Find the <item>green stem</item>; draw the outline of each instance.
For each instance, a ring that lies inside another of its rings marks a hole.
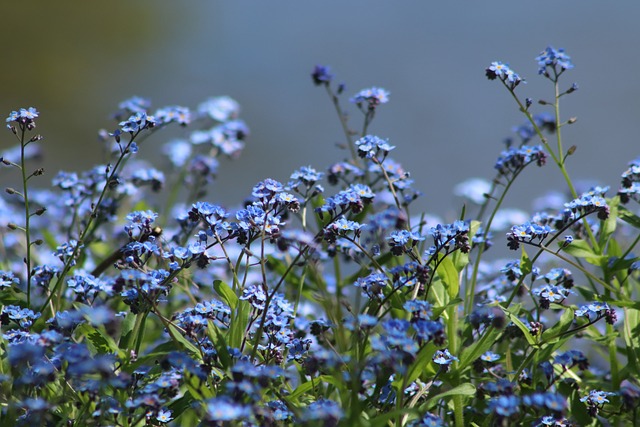
[[[106,180],[103,188],[92,210],[86,225],[79,238],[72,254],[66,262],[55,284],[51,290],[47,298],[39,310],[44,314],[44,310],[62,285],[74,262],[79,252],[80,248],[84,243],[98,215],[98,211],[104,198],[106,195],[112,181],[124,160],[129,152],[129,148],[138,134],[132,136],[130,140],[116,162]]]
[[[464,314],[469,315],[472,309],[475,295],[475,291],[477,284],[478,272],[482,256],[485,246],[485,242],[482,242],[479,246],[477,256],[473,266],[473,271],[471,277],[471,281],[466,291]],[[492,222],[496,214],[503,202],[511,186],[520,172],[517,172],[512,179],[508,180],[504,190],[497,201],[496,205],[492,211],[490,216],[484,229],[485,237],[487,236],[491,228]]]
[[[347,116],[343,112],[340,106],[339,99],[331,90],[328,84],[326,86],[327,91],[333,103],[335,109],[337,113],[346,139],[347,145],[350,151],[353,163],[357,166],[359,166],[359,159],[355,150],[351,136],[351,132],[348,127]]]
[[[134,328],[134,336],[136,336],[135,352],[138,356],[143,339],[144,335],[144,328],[148,314],[149,313],[145,311],[145,312],[137,314],[135,323]]]
[[[24,227],[26,242],[26,253],[25,262],[27,270],[26,278],[27,280],[27,308],[30,308],[31,298],[31,246],[30,223],[30,214],[28,190],[28,182],[27,184],[28,177],[26,172],[25,157],[25,141],[26,125],[22,124],[20,126],[21,134],[20,138],[21,156],[20,166],[22,178],[23,190],[22,194],[25,208],[25,229]]]

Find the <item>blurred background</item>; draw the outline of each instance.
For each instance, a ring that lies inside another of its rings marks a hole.
[[[48,182],[59,169],[80,171],[104,160],[97,136],[99,128],[114,129],[111,117],[119,102],[134,95],[150,98],[154,108],[175,104],[194,107],[209,96],[229,95],[242,105],[241,117],[252,131],[241,159],[223,162],[207,201],[230,206],[239,203],[259,180],[269,177],[284,181],[298,166],[309,165],[321,170],[347,155],[334,146],[343,139],[339,123],[324,89],[313,86],[310,75],[315,64],[330,65],[337,81],[346,83],[346,99],[361,89],[376,85],[391,91],[390,102],[381,106],[370,131],[397,146],[392,156],[409,171],[424,196],[416,205],[430,213],[452,218],[459,210],[462,201],[452,193],[454,185],[471,177],[493,178],[493,165],[513,127],[525,121],[503,85],[486,80],[484,69],[494,60],[506,62],[528,82],[517,90],[522,97],[552,98],[551,84],[537,75],[536,55],[548,45],[565,48],[576,66],[563,76],[566,88],[576,81],[581,89],[563,100],[563,117],[577,116],[577,124],[564,128],[565,149],[574,144],[578,149],[567,165],[573,179],[589,179],[617,190],[620,175],[629,161],[640,155],[638,142],[640,86],[635,80],[640,68],[640,2],[620,0],[615,2],[589,0],[517,2],[465,1],[448,2],[367,0],[307,2],[138,0],[134,2],[5,2],[1,32],[5,45],[1,70],[0,112],[5,115],[21,107],[34,106],[41,112],[37,130],[45,136],[43,143]],[[561,177],[551,165],[543,169],[532,167],[526,171],[505,206],[530,209],[530,200],[553,188],[564,189]],[[159,132],[141,146],[141,154],[160,166],[159,147],[170,135]],[[0,151],[16,145],[9,132],[0,137]],[[360,123],[361,115],[352,107],[352,124]],[[1,169],[0,179],[6,180],[13,171]]]

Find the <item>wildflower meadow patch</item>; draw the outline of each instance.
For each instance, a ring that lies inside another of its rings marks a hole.
[[[6,139],[16,137],[18,146],[2,154],[2,175],[20,182],[0,199],[0,425],[87,426],[513,426],[619,426],[640,424],[640,321],[639,282],[640,258],[633,253],[640,239],[640,158],[622,166],[620,182],[579,190],[570,177],[570,162],[581,160],[562,138],[562,129],[577,122],[560,115],[560,101],[578,90],[577,84],[565,81],[574,65],[564,50],[548,47],[536,58],[539,78],[547,80],[551,91],[540,100],[524,96],[526,80],[505,63],[491,62],[485,76],[514,101],[525,122],[496,154],[494,168],[487,164],[487,178],[466,180],[454,190],[469,199],[454,219],[438,222],[412,208],[421,188],[392,156],[402,157],[402,142],[369,133],[370,124],[394,98],[388,90],[376,86],[355,92],[336,82],[328,66],[315,66],[310,81],[329,96],[344,134],[344,146],[335,148],[336,163],[326,165],[277,165],[291,170],[287,183],[267,177],[238,198],[236,206],[220,206],[206,194],[221,162],[237,161],[251,138],[236,101],[226,96],[207,99],[195,108],[172,106],[154,109],[148,100],[135,97],[120,103],[109,129],[100,132],[101,142],[111,154],[111,161],[83,172],[59,172],[47,179],[43,168],[33,168],[34,147],[44,143],[36,125],[42,112],[30,106],[8,114]],[[544,173],[541,168],[558,168],[563,179],[553,190],[565,196],[560,208],[554,201],[527,216],[501,208],[519,175]],[[153,167],[138,157],[138,147],[149,139],[162,146],[167,164]],[[163,128],[186,126],[188,138],[163,141]]]

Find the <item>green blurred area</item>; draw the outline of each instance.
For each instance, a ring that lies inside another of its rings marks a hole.
[[[0,81],[4,82],[0,98],[0,110],[5,114],[19,108],[33,106],[39,110],[38,130],[45,136],[42,145],[46,158],[45,164],[53,168],[78,166],[86,167],[92,163],[103,160],[101,148],[96,142],[98,129],[115,125],[110,119],[110,112],[115,111],[117,104],[107,104],[101,100],[114,97],[107,95],[131,91],[132,76],[139,74],[151,57],[158,54],[173,32],[157,32],[158,22],[170,22],[175,25],[176,4],[158,1],[112,2],[84,1],[23,1],[3,4],[2,11],[4,17],[1,32],[5,41],[11,40],[12,49],[5,49],[3,61],[4,66],[0,68]],[[0,147],[7,148],[14,143],[7,133],[0,138]],[[123,94],[121,100],[133,94]]]

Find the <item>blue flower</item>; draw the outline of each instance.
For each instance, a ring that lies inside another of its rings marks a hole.
[[[419,233],[407,230],[401,230],[399,231],[393,231],[387,239],[389,241],[390,249],[391,253],[397,256],[401,255],[405,252],[410,252],[418,243],[426,238],[422,236]]]
[[[412,315],[412,320],[429,320],[432,315],[432,305],[428,301],[420,300],[408,300],[404,303],[403,308]]]
[[[37,313],[27,308],[23,308],[18,306],[12,305],[5,305],[0,313],[0,319],[4,319],[4,323],[8,319],[13,321],[18,324],[21,328],[26,329],[30,328],[34,321],[41,317],[41,313]]]
[[[14,276],[13,272],[7,271],[0,271],[0,289],[5,288],[9,288],[12,284],[19,285],[20,281],[19,278]]]
[[[595,416],[602,407],[607,403],[609,403],[608,396],[615,395],[616,393],[602,391],[600,390],[591,390],[587,396],[580,398],[580,401],[587,404],[589,413],[591,416]]]
[[[250,407],[241,404],[233,401],[229,398],[225,396],[209,399],[206,403],[205,409],[206,411],[206,418],[211,421],[230,421],[246,419],[251,415],[251,411]]]
[[[589,364],[588,360],[584,354],[584,353],[578,350],[570,350],[559,354],[554,358],[554,362],[561,365],[565,367],[570,367],[577,366],[581,370],[585,370],[588,368]]]
[[[7,128],[11,129],[12,127],[11,123],[15,123],[19,124],[22,129],[26,129],[30,130],[35,128],[35,120],[39,115],[38,111],[33,107],[29,107],[28,109],[22,108],[18,111],[12,111],[9,115],[6,120],[7,124]]]
[[[609,207],[605,199],[601,196],[585,193],[579,198],[575,199],[568,203],[565,203],[565,208],[574,213],[578,213],[584,216],[596,212],[599,220],[604,220],[608,218],[609,214]]]
[[[548,45],[540,54],[536,59],[538,63],[539,67],[538,73],[549,77],[552,71],[554,74],[553,79],[557,78],[563,71],[573,68],[574,66],[570,60],[570,57],[566,54],[562,48],[556,49]]]
[[[490,400],[488,405],[488,409],[490,413],[494,413],[499,416],[507,418],[520,412],[520,397],[513,395],[501,395]]]
[[[439,365],[447,366],[451,364],[455,361],[456,361],[460,360],[455,356],[451,355],[448,349],[443,349],[445,350],[437,350],[434,355],[433,358],[434,363],[435,363]]]
[[[350,101],[358,105],[365,103],[367,104],[369,110],[375,109],[378,105],[383,104],[388,102],[389,98],[389,92],[382,88],[374,87],[362,90],[352,97]]]
[[[542,147],[543,146],[528,146],[524,145],[518,148],[512,147],[507,150],[502,152],[495,164],[494,167],[500,174],[510,177],[515,175],[528,165],[534,162],[541,167],[546,163],[547,156]]]
[[[180,139],[170,141],[163,146],[163,153],[168,157],[172,164],[176,167],[180,167],[184,166],[191,155],[193,151],[192,144],[187,141]]]
[[[557,413],[563,413],[567,408],[567,402],[565,397],[557,393],[547,392],[537,392],[522,396],[522,402],[524,406],[528,406],[537,409],[548,409]]]
[[[553,285],[546,285],[540,288],[533,289],[533,294],[540,297],[540,302],[541,308],[545,309],[549,308],[549,303],[556,303],[560,304],[565,299],[573,292],[568,289],[567,288]]]
[[[491,351],[486,351],[480,358],[481,360],[487,362],[494,362],[500,360],[501,356],[500,355],[496,353]]]
[[[521,225],[514,225],[509,233],[507,233],[508,247],[513,250],[518,249],[520,242],[529,243],[533,243],[536,239],[540,245],[548,235],[554,231],[552,228],[547,225],[542,225],[527,221]]]
[[[310,404],[304,408],[301,418],[305,421],[325,420],[325,425],[336,425],[337,421],[343,417],[343,412],[339,404],[329,399],[320,399]]]
[[[150,100],[148,99],[136,96],[134,96],[122,102],[118,105],[119,109],[129,113],[129,115],[136,113],[145,113],[149,108],[151,104]]]
[[[434,242],[434,246],[428,250],[426,255],[430,257],[439,251],[443,250],[447,253],[455,249],[460,249],[464,253],[469,252],[470,248],[468,239],[469,225],[468,221],[457,220],[452,224],[444,224],[446,225],[437,224],[436,227],[431,227],[429,233],[433,238]],[[449,249],[452,244],[454,249]]]
[[[293,181],[288,185],[293,188],[297,188],[301,182],[308,188],[310,188],[314,186],[316,182],[320,181],[323,177],[324,173],[316,171],[316,170],[309,166],[303,166],[298,169],[291,174],[290,179]]]
[[[293,417],[293,413],[289,410],[285,403],[280,400],[276,400],[267,402],[267,406],[272,412],[272,416],[273,420],[278,421],[282,421],[289,420]]]
[[[514,90],[516,86],[525,81],[506,64],[499,61],[496,61],[491,63],[489,67],[485,71],[486,77],[490,80],[494,80],[498,78],[508,86],[510,90]]]
[[[237,118],[240,112],[240,105],[233,99],[227,96],[222,96],[208,99],[199,105],[197,109],[199,113],[207,116],[219,122],[225,122]]]
[[[383,290],[387,286],[388,280],[387,276],[382,273],[373,273],[365,277],[360,277],[356,279],[355,285],[363,289],[365,295],[366,295],[370,298],[381,299],[384,297]]]
[[[159,124],[168,124],[174,122],[178,123],[182,126],[185,126],[189,124],[191,120],[191,114],[188,108],[180,106],[169,106],[157,110],[154,115],[154,116]]]
[[[418,320],[414,322],[413,321],[412,326],[416,333],[417,338],[422,342],[427,341],[433,341],[437,345],[442,345],[445,340],[445,333],[444,324],[438,320],[437,321],[427,320]]]
[[[443,419],[431,413],[427,413],[419,420],[414,421],[409,425],[412,427],[445,427],[446,425]]]
[[[328,86],[334,76],[330,72],[330,67],[328,66],[316,65],[311,75],[314,83],[316,86],[323,85]]]
[[[119,125],[122,131],[130,133],[132,135],[146,129],[154,127],[156,124],[156,120],[153,116],[149,116],[145,113],[137,113],[132,115],[126,120],[119,123]]]
[[[363,158],[375,158],[381,151],[383,158],[386,157],[389,152],[395,148],[395,146],[390,145],[387,140],[384,140],[376,136],[372,135],[367,135],[355,141],[358,151],[358,155]]]
[[[162,423],[166,423],[172,420],[173,419],[171,410],[160,410],[156,416],[156,420]]]
[[[356,177],[360,177],[364,175],[364,172],[359,168],[347,162],[340,162],[331,166],[328,170],[328,175],[327,177],[330,184],[335,185],[338,183],[340,179],[344,179],[352,175]]]

